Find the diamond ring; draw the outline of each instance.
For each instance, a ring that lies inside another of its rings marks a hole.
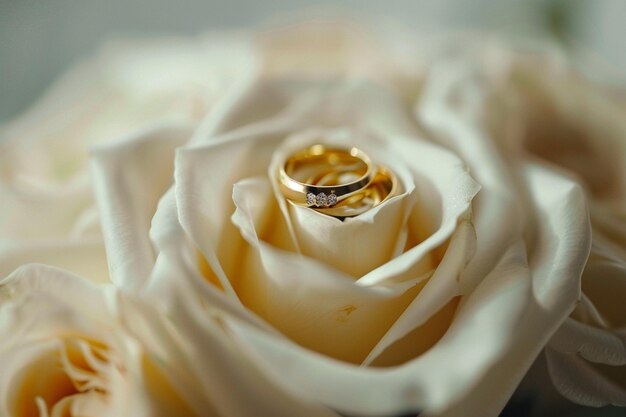
[[[285,197],[293,202],[306,205],[312,208],[327,208],[335,206],[341,201],[361,191],[371,183],[374,176],[374,168],[369,156],[356,147],[346,149],[316,144],[293,154],[282,164],[279,172],[280,188]]]
[[[336,205],[317,209],[318,212],[341,219],[357,216],[381,204],[402,192],[402,188],[395,174],[389,169],[379,164],[373,180],[367,187]]]

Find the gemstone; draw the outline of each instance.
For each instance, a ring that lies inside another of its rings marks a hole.
[[[337,205],[337,196],[334,194],[329,194],[327,198],[327,205],[330,206],[334,206],[336,203]]]
[[[318,194],[316,198],[316,203],[317,207],[325,207],[327,204],[327,198],[326,194],[322,192],[323,193]]]
[[[316,205],[316,198],[315,194],[311,193],[307,193],[306,198],[306,203],[308,206],[312,206]]]

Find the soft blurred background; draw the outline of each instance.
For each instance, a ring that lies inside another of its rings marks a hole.
[[[39,97],[53,81],[75,62],[94,51],[99,45],[112,38],[172,34],[193,35],[212,29],[244,27],[258,24],[279,15],[311,10],[328,10],[353,11],[365,17],[372,16],[396,19],[412,28],[430,31],[489,30],[507,36],[555,42],[563,46],[581,72],[598,82],[616,89],[626,87],[626,0],[347,0],[328,2],[313,2],[306,0],[233,0],[226,2],[199,0],[0,0],[0,123],[11,119],[23,111]],[[626,410],[614,408],[593,409],[575,406],[562,399],[550,385],[541,356],[536,365],[503,413],[502,417],[553,416],[577,417],[598,416],[626,416]]]
[[[231,0],[224,2],[200,0],[0,0],[0,122],[8,120],[21,112],[35,100],[55,78],[73,63],[108,39],[123,36],[142,36],[156,34],[195,34],[210,29],[247,26],[257,24],[275,16],[308,8],[330,8],[398,19],[412,27],[436,31],[479,29],[493,30],[509,36],[550,39],[563,45],[587,75],[601,82],[617,86],[626,84],[626,1],[622,0],[386,0],[345,0],[321,2],[306,0]]]

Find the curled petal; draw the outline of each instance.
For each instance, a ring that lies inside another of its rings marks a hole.
[[[152,268],[155,256],[149,237],[150,223],[159,200],[172,183],[174,152],[175,148],[183,144],[190,137],[190,129],[182,126],[157,127],[138,134],[120,142],[100,147],[92,151],[92,167],[95,191],[101,213],[103,232],[106,244],[112,281],[121,286],[133,289],[139,288],[148,277]]]
[[[623,379],[623,369],[614,367],[613,378],[607,376],[607,369],[588,361],[574,353],[561,353],[547,348],[546,353],[550,375],[558,391],[571,401],[588,406],[599,407],[607,405],[626,406],[626,391]]]

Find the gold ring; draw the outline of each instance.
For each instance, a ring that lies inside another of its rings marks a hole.
[[[318,208],[331,207],[363,190],[372,182],[374,175],[374,167],[368,155],[356,147],[346,149],[330,147],[320,144],[316,144],[290,156],[281,167],[279,172],[280,188],[286,198],[296,203]]]
[[[379,205],[400,193],[400,185],[394,173],[388,168],[379,165],[375,176],[372,182],[364,189],[339,203],[333,207],[316,209],[318,212],[341,219],[342,220],[349,217],[355,217]]]

